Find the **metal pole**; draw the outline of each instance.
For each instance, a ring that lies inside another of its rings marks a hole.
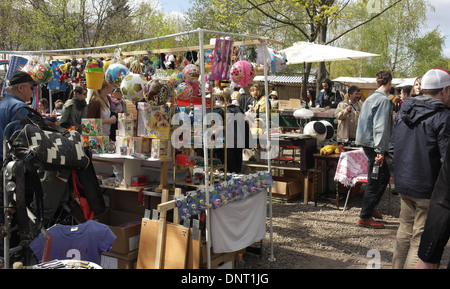
[[[207,143],[204,124],[206,115],[206,100],[205,77],[204,54],[204,49],[203,45],[204,39],[204,31],[200,29],[198,31],[199,37],[200,59],[200,79],[201,83],[202,103],[202,115],[203,121],[202,132],[204,160],[204,166],[205,178],[204,176],[205,184],[206,206],[206,240],[207,246],[206,250],[207,254],[207,269],[211,269],[211,243],[210,220],[210,214],[211,212],[209,198],[209,177],[207,174],[209,170],[208,163],[209,163],[208,156],[208,148],[206,147]]]
[[[268,169],[268,173],[271,173],[271,145],[270,134],[271,130],[270,129],[271,125],[270,120],[270,108],[268,96],[268,88],[269,90],[268,82],[268,78],[267,55],[267,44],[263,45],[264,53],[264,68],[265,90],[266,114],[266,121],[267,141],[267,145],[266,150],[268,151],[267,156]],[[276,260],[274,256],[273,249],[273,210],[272,187],[269,187],[269,220],[270,224],[269,228],[270,236],[270,254],[269,261],[273,262]]]

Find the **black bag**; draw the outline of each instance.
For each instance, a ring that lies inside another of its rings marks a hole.
[[[82,136],[76,131],[68,131],[59,126],[55,125],[52,121],[41,117],[36,111],[30,109],[34,114],[28,115],[23,119],[24,127],[20,130],[14,132],[9,139],[8,144],[10,149],[10,153],[14,159],[30,161],[46,169],[52,169],[65,168],[72,169],[87,168],[90,162],[89,157],[85,154]]]

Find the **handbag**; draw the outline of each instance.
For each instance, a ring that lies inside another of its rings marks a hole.
[[[32,161],[33,163],[46,169],[52,170],[61,168],[76,169],[86,169],[91,161],[84,151],[84,143],[81,134],[76,131],[68,131],[41,116],[35,110],[29,109],[33,111],[33,115],[28,115],[22,120],[25,124],[22,129],[14,132],[9,139],[8,143],[10,152],[14,159],[19,160]]]

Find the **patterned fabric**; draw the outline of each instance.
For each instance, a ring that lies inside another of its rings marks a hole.
[[[84,151],[84,145],[81,135],[75,131],[68,131],[64,134],[56,132],[42,130],[35,125],[27,124],[23,129],[14,133],[10,138],[11,150],[13,157],[20,159],[32,158],[37,163],[44,166],[44,168],[55,169],[55,166],[69,168],[86,168],[89,164],[90,160]]]
[[[338,163],[334,180],[341,183],[347,187],[352,187],[358,182],[366,181],[368,172],[367,170],[368,166],[368,161],[366,156],[363,150],[354,150],[347,152],[341,152],[340,158]]]

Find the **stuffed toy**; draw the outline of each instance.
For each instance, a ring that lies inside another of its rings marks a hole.
[[[149,56],[146,55],[142,57],[143,66],[142,69],[143,74],[147,77],[148,80],[150,80],[152,75],[155,73],[155,66],[154,68],[153,63],[150,59]]]
[[[157,69],[166,69],[165,65],[164,64],[165,59],[166,55],[163,53],[160,54],[156,56],[156,60],[154,62],[154,67]]]
[[[70,69],[69,76],[68,74],[69,78],[70,78],[74,79],[78,77],[78,68],[77,70],[78,61],[75,59],[71,61]]]
[[[184,64],[185,66],[191,63],[196,63],[198,59],[198,53],[195,51],[189,51],[184,54],[185,59]]]
[[[181,67],[183,63],[184,58],[183,55],[177,55],[175,61],[174,68],[177,69],[181,68]]]
[[[172,54],[168,54],[165,56],[165,60],[164,64],[166,69],[174,69],[175,67],[175,56]]]

